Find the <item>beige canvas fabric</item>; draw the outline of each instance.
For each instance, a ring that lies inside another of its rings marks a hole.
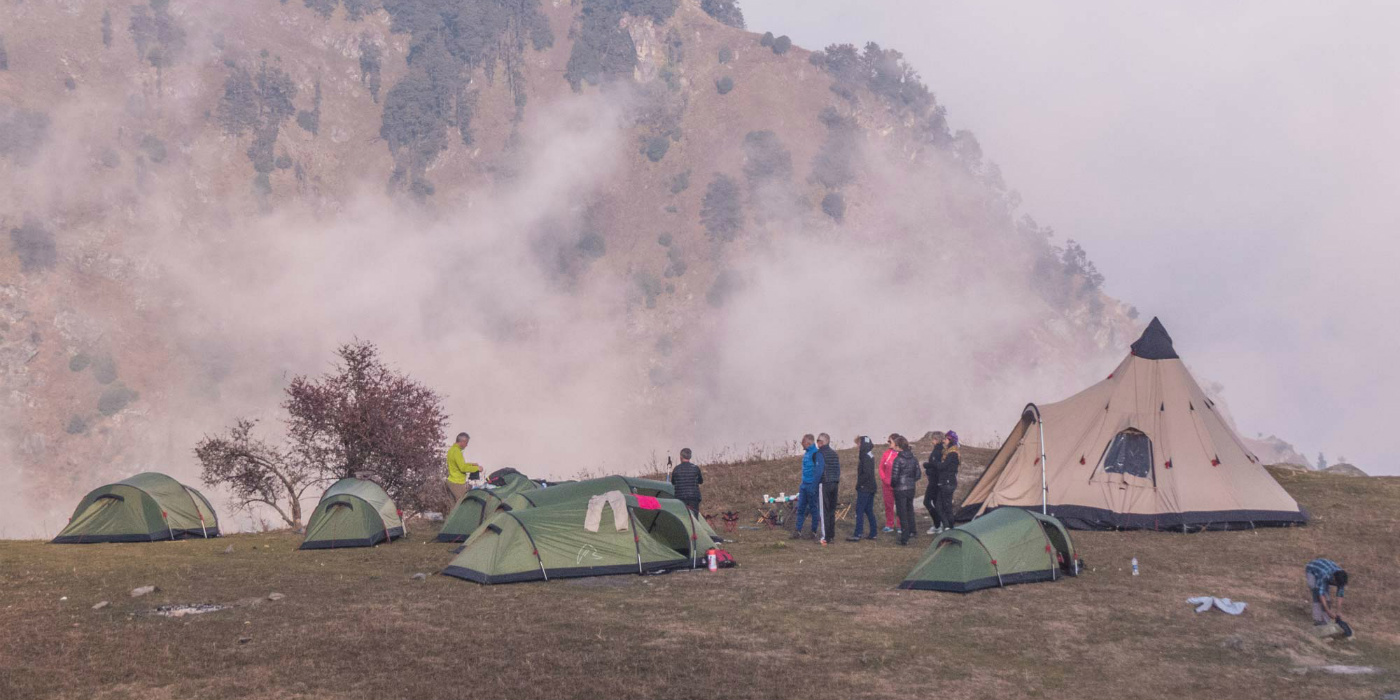
[[[1105,380],[1061,402],[1039,406],[1040,423],[1036,423],[1034,406],[1028,406],[1021,419],[964,502],[964,518],[1003,506],[1040,508],[1042,500],[1041,441],[1043,436],[1046,459],[1045,479],[1050,513],[1080,528],[1119,527],[1156,529],[1246,527],[1250,525],[1303,522],[1307,518],[1293,498],[1268,473],[1228,425],[1171,348],[1164,330],[1170,359],[1151,359],[1130,355]],[[1104,461],[1114,437],[1129,429],[1142,432],[1151,442],[1151,469],[1143,476],[1105,471]]]
[[[603,506],[610,506],[613,515],[615,528],[618,532],[628,530],[629,513],[625,496],[619,491],[614,490],[603,494],[592,496],[589,500],[586,512],[584,527],[588,532],[598,532],[601,522]]]

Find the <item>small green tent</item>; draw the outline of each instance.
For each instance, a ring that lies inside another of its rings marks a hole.
[[[69,522],[52,543],[138,542],[193,538],[219,537],[218,518],[208,500],[196,489],[183,485],[167,475],[153,472],[146,472],[90,491],[79,504]]]
[[[317,549],[373,546],[403,536],[405,531],[402,519],[394,502],[379,485],[372,482],[353,478],[343,478],[331,485],[324,493],[308,521],[305,540],[299,549]]]
[[[596,533],[586,528],[590,499],[576,500],[557,505],[498,512],[469,540],[443,574],[485,584],[658,571],[705,566],[706,552],[715,543],[700,526],[702,522],[680,501],[617,493],[626,504],[625,527],[619,530],[610,505],[602,507]]]
[[[622,493],[657,497],[670,498],[674,496],[674,488],[667,482],[631,477],[613,475],[562,484],[525,492],[518,492],[509,496],[504,499],[506,505],[513,509],[551,506],[581,500],[586,502],[590,497],[616,490]]]
[[[997,509],[938,536],[899,587],[903,589],[935,590],[964,593],[985,588],[1030,582],[1055,580],[1064,575],[1076,575],[1074,545],[1063,524],[1056,518],[1020,508],[1005,507]]]
[[[468,491],[456,505],[445,520],[442,528],[437,537],[438,542],[463,542],[492,515],[499,509],[503,508],[503,500],[516,493],[537,490],[539,485],[520,474],[519,479],[509,479],[504,481],[504,485],[494,488],[479,488]]]

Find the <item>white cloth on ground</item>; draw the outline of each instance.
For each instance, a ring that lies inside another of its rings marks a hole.
[[[1241,615],[1247,607],[1247,602],[1239,601],[1233,601],[1228,598],[1220,598],[1208,596],[1187,598],[1187,603],[1197,606],[1194,611],[1198,613],[1205,612],[1214,607],[1230,615]]]
[[[628,531],[629,516],[625,496],[619,491],[615,490],[602,494],[592,496],[589,501],[584,526],[587,531],[598,532],[601,521],[603,506],[607,505],[611,506],[616,531]]]

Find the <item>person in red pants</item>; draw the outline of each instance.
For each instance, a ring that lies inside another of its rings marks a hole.
[[[879,479],[881,484],[885,514],[885,524],[883,531],[887,533],[894,531],[898,521],[896,513],[893,490],[891,484],[892,467],[894,460],[898,453],[895,443],[896,435],[892,434],[887,438],[887,448],[883,453],[879,469]]]

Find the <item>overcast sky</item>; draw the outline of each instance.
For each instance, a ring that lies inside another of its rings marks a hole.
[[[873,40],[903,52],[948,109],[953,128],[971,129],[1038,222],[1082,243],[1108,279],[1109,292],[1162,319],[1201,381],[1218,381],[1243,433],[1277,433],[1314,459],[1320,450],[1334,463],[1342,455],[1371,473],[1400,474],[1391,410],[1400,397],[1400,73],[1400,2],[1250,2],[1011,2],[1007,0],[744,0],[749,29],[787,35],[805,48]]]

